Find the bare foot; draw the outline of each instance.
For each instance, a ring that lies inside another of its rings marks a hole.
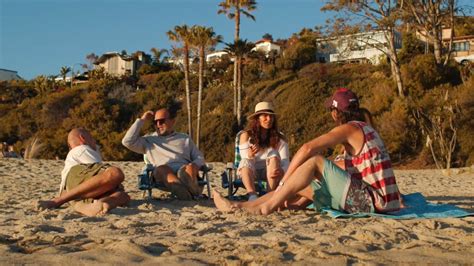
[[[58,207],[58,205],[55,201],[51,200],[41,201],[41,200],[37,202],[36,207],[39,210],[43,210],[50,209]]]
[[[235,209],[236,207],[232,205],[232,203],[221,195],[221,194],[214,190],[213,191],[213,199],[216,206],[219,210],[225,212],[229,212]]]
[[[97,216],[106,214],[110,209],[110,205],[106,203],[99,200],[96,200],[92,203],[76,202],[74,205],[74,210],[87,216]]]

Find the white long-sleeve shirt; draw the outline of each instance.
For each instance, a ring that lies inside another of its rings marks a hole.
[[[87,145],[80,145],[75,147],[69,151],[65,160],[65,165],[61,173],[61,182],[59,191],[59,195],[65,187],[66,182],[66,178],[71,168],[76,165],[80,164],[84,164],[101,163],[102,159],[100,153],[93,149]]]
[[[280,156],[280,167],[286,172],[289,166],[289,152],[288,143],[281,138],[278,146],[275,150]],[[266,160],[268,156],[273,149],[272,147],[269,147],[265,149],[260,149],[254,158],[255,160],[255,169],[261,169],[265,168],[266,164]],[[242,159],[249,159],[248,150],[249,152],[250,145],[247,141],[246,143],[240,144],[239,147],[240,154]]]
[[[151,134],[143,136],[140,136],[140,130],[144,123],[142,119],[137,119],[127,132],[122,140],[122,144],[129,149],[140,154],[145,154],[148,161],[155,166],[166,165],[170,166],[173,169],[178,169],[183,165],[193,163],[200,167],[205,164],[204,158],[202,154],[187,134],[175,132],[166,136],[161,136],[155,132]]]

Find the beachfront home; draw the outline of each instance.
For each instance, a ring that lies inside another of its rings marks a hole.
[[[261,39],[255,43],[255,47],[251,50],[254,51],[258,51],[262,52],[268,57],[272,52],[276,54],[276,55],[280,54],[281,50],[281,49],[280,45],[277,44],[272,41],[273,40],[267,39]]]
[[[385,54],[387,42],[384,31],[379,30],[374,31],[345,35],[336,37],[319,39],[318,42],[318,48],[317,57],[319,62],[336,62],[359,63],[370,63],[376,65],[380,63],[382,59],[386,57]],[[402,45],[401,35],[397,32],[395,34],[395,48],[400,49]]]
[[[0,69],[0,81],[20,80],[22,79],[17,73],[17,71],[10,70],[6,69]]]
[[[137,71],[143,64],[148,63],[150,57],[141,51],[136,51],[133,55],[121,54],[117,52],[108,52],[101,56],[94,62],[95,68],[103,68],[109,74],[114,76],[131,75],[135,75]]]

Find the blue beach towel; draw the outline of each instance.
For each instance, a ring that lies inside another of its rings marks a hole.
[[[321,212],[335,218],[346,218],[369,217],[380,217],[392,219],[415,219],[438,218],[459,217],[474,216],[474,213],[470,213],[453,205],[445,204],[436,204],[427,202],[424,196],[420,193],[413,193],[411,194],[403,195],[404,203],[407,207],[399,211],[386,214],[370,213],[354,213],[350,214],[328,208],[324,208]],[[311,204],[309,208],[313,208]]]

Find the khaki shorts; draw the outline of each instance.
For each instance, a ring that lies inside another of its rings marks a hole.
[[[66,190],[70,190],[78,186],[85,181],[92,178],[92,177],[104,172],[108,168],[112,165],[105,163],[94,163],[92,164],[80,164],[72,167],[69,172],[66,178]],[[86,199],[82,201],[90,203],[93,199]]]

